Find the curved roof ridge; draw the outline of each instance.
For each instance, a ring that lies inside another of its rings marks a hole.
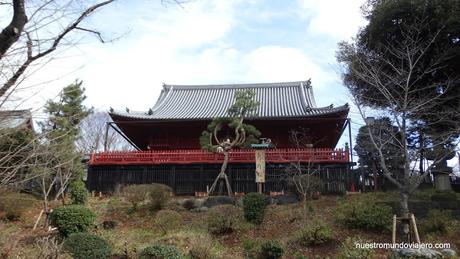
[[[168,89],[172,87],[176,89],[187,90],[201,89],[226,88],[234,89],[243,88],[259,88],[282,87],[289,87],[298,86],[301,84],[305,84],[311,87],[311,84],[308,84],[309,80],[305,80],[303,81],[278,82],[262,83],[257,83],[225,84],[206,84],[200,85],[202,84],[192,85],[183,85],[165,84],[163,85],[164,89]]]
[[[346,104],[339,106],[335,107],[333,106],[335,105],[331,104],[327,106],[319,107],[314,107],[310,109],[314,110],[318,110],[322,111],[329,110],[338,110],[349,109],[349,107],[348,103],[344,103]]]
[[[160,95],[151,112],[146,113],[136,112],[127,113],[118,111],[112,114],[134,118],[139,118],[151,120],[176,119],[211,119],[217,117],[226,117],[228,109],[233,103],[235,93],[241,89],[252,89],[256,93],[255,98],[260,104],[252,118],[261,118],[306,117],[330,114],[337,112],[348,112],[348,105],[340,106],[336,108],[332,106],[316,107],[310,80],[302,81],[274,83],[240,84],[214,85],[194,85],[184,86],[168,85],[164,84]]]
[[[158,110],[167,100],[175,88],[171,87],[167,90],[166,91],[164,87],[164,91],[163,89],[162,93],[159,98],[155,104],[152,108],[152,112],[154,112]]]
[[[307,111],[313,107],[309,107],[308,103],[307,105],[307,97],[305,91],[303,82],[300,82],[299,89],[300,94],[300,98],[303,109]]]

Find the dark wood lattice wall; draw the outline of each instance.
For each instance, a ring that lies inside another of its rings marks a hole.
[[[176,165],[171,164],[167,165],[129,165],[125,166],[119,165],[89,166],[88,170],[87,185],[90,191],[112,192],[120,185],[157,183],[165,184],[173,188],[176,194],[193,194],[196,192],[205,192],[208,186],[210,186],[220,170],[220,165],[216,164],[204,164]],[[319,176],[322,180],[323,184],[321,188],[321,193],[342,193],[349,189],[353,178],[350,176],[348,165],[321,165],[319,168]],[[255,164],[230,164],[227,171],[232,188],[234,192],[255,192],[257,189],[255,181]],[[287,191],[286,164],[266,164],[266,175],[265,192],[276,192]]]

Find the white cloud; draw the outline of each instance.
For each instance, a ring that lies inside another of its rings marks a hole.
[[[347,40],[352,37],[357,33],[359,27],[365,25],[366,22],[362,16],[360,9],[361,5],[364,4],[365,0],[300,0],[301,6],[311,17],[311,19],[307,29],[309,33],[328,35],[329,36],[339,40]]]
[[[100,109],[107,109],[111,106],[117,109],[146,110],[154,104],[161,89],[162,83],[181,84],[232,83],[290,81],[312,78],[315,89],[324,88],[334,80],[337,75],[329,73],[319,66],[306,50],[284,45],[258,45],[254,42],[251,47],[242,50],[232,46],[228,38],[231,31],[235,29],[238,13],[244,6],[244,2],[220,0],[221,1],[203,0],[192,2],[186,5],[184,10],[177,8],[168,8],[160,12],[155,12],[157,16],[148,18],[144,15],[140,15],[138,20],[126,21],[134,25],[133,29],[141,32],[118,41],[112,44],[91,44],[80,46],[80,53],[85,53],[75,59],[56,61],[39,74],[44,78],[54,76],[65,68],[84,66],[83,68],[52,85],[47,86],[48,91],[41,96],[55,96],[59,89],[77,78],[83,79],[87,91],[88,103]],[[317,1],[318,11],[325,7]]]
[[[139,23],[156,38],[173,45],[177,48],[180,47],[193,47],[212,42],[220,39],[225,36],[232,26],[234,22],[235,1],[217,0],[219,1],[197,1],[185,5],[185,9],[175,9],[162,13],[155,19],[143,19]]]
[[[298,49],[276,46],[264,46],[254,50],[244,57],[244,61],[248,68],[247,72],[248,76],[255,78],[259,78],[266,81],[283,81],[304,80],[310,78],[314,78],[315,81],[323,81],[327,80],[327,77],[320,67],[314,63],[307,57],[305,53]]]

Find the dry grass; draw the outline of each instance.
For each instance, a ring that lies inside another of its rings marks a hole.
[[[190,251],[204,258],[244,258],[245,252],[243,246],[244,240],[276,240],[284,246],[286,258],[295,258],[300,254],[312,259],[316,256],[335,258],[345,237],[358,235],[373,242],[388,242],[392,236],[384,234],[359,230],[351,230],[337,224],[334,219],[334,211],[337,204],[345,202],[349,199],[375,199],[383,201],[395,198],[395,193],[371,193],[369,194],[359,194],[352,197],[323,196],[318,200],[308,201],[308,206],[312,208],[308,212],[306,219],[307,224],[317,218],[321,219],[334,230],[334,240],[330,243],[312,247],[303,247],[289,242],[294,234],[305,225],[304,212],[302,204],[276,205],[268,205],[264,221],[260,226],[254,226],[243,221],[237,226],[235,231],[229,234],[221,235],[216,235],[208,233],[206,220],[210,212],[193,212],[186,210],[174,201],[167,205],[167,209],[178,211],[183,219],[183,224],[178,228],[166,234],[154,225],[156,214],[147,208],[130,213],[130,204],[120,197],[90,198],[88,204],[98,215],[98,227],[95,232],[107,240],[113,247],[114,253],[118,255],[128,255],[134,258],[139,251],[145,247],[154,243],[163,243],[174,244],[185,254],[189,255]],[[12,258],[30,258],[39,253],[34,243],[37,237],[50,234],[42,230],[31,231],[35,219],[41,209],[39,205],[27,212],[26,216],[22,222],[6,222],[0,221],[0,249],[7,252]],[[422,236],[423,241],[436,241],[449,242],[455,246],[460,247],[460,241],[456,238],[460,233],[460,229],[451,234],[443,236]],[[118,225],[114,230],[106,230],[102,228],[101,223],[106,220],[116,221]],[[378,256],[383,258],[387,251],[376,251]],[[418,196],[425,197],[426,193]]]

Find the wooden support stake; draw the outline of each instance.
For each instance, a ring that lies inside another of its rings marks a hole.
[[[395,214],[393,217],[392,233],[392,244],[395,244],[396,242],[396,230],[397,218]]]
[[[412,227],[414,231],[416,242],[420,244],[421,243],[420,240],[418,231],[415,218],[414,214],[411,214],[411,221]]]
[[[43,208],[40,212],[38,217],[34,225],[33,230],[35,230],[36,229],[41,218],[44,211]]]

